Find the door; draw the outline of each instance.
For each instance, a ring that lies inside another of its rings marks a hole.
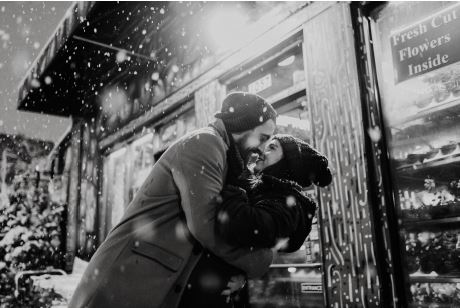
[[[274,106],[279,114],[277,121],[277,133],[283,133],[290,134],[309,142],[312,134],[310,114],[307,102],[303,52],[302,33],[298,33],[267,52],[261,56],[238,68],[238,73],[222,82],[227,86],[227,93],[234,91],[247,91],[261,95]],[[321,270],[320,242],[318,234],[318,224],[315,216],[310,235],[300,249],[293,253],[280,253],[274,261],[268,273],[262,278],[249,281],[250,299],[251,307],[323,307],[323,300]],[[305,193],[310,195],[317,200],[316,189],[310,187],[305,189]]]

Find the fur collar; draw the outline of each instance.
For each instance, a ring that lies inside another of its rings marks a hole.
[[[301,186],[296,183],[292,181],[281,179],[268,175],[264,175],[256,177],[252,184],[252,189],[255,194],[270,192],[271,191],[275,192],[288,193],[292,193],[294,192],[303,196]]]

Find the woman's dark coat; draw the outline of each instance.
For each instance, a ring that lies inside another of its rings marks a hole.
[[[262,175],[246,190],[236,186],[226,186],[222,193],[223,201],[219,208],[216,226],[218,233],[231,244],[246,247],[261,248],[274,247],[287,240],[286,244],[281,246],[280,252],[292,252],[298,250],[304,242],[311,230],[311,225],[316,209],[316,204],[313,200],[302,193],[301,187],[294,182],[283,180],[267,175]]]

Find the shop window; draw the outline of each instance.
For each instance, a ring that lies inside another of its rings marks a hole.
[[[298,95],[289,98],[288,101],[280,102],[274,104],[279,115],[277,119],[277,129],[276,133],[289,134],[308,142],[311,140],[311,127],[310,114],[307,105],[307,99],[303,90]]]
[[[153,133],[150,133],[136,140],[130,145],[131,153],[131,157],[128,158],[131,160],[130,191],[129,193],[130,197],[129,199],[132,200],[134,196],[139,189],[150,172],[153,165],[154,159],[153,137]]]
[[[154,140],[153,140],[155,152],[154,156],[156,162],[169,146],[171,144],[179,138],[192,131],[197,129],[196,118],[195,113],[193,107],[180,114],[176,112],[171,120],[167,122],[162,126],[158,128],[154,135]]]
[[[244,76],[234,81],[227,84],[227,92],[238,91],[244,91],[258,94],[267,99],[278,97],[278,96],[291,94],[297,92],[299,88],[305,88],[305,73],[303,67],[302,42],[298,40],[291,43],[281,51],[281,54],[276,54],[268,58],[268,63],[248,69],[244,72]]]
[[[123,215],[127,206],[133,199],[152,169],[154,162],[158,160],[170,144],[178,138],[195,129],[196,129],[196,119],[193,110],[189,108],[184,112],[181,108],[169,115],[165,116],[166,119],[171,118],[165,124],[157,129],[154,133],[150,132],[140,137],[133,136],[134,141],[127,143],[118,150],[108,155],[104,160],[104,175],[103,200],[104,207],[107,212],[104,219],[107,226],[108,231],[119,222]]]
[[[372,35],[386,137],[390,158],[392,182],[399,225],[400,241],[405,244],[401,254],[404,270],[403,274],[408,302],[402,305],[418,307],[456,306],[460,297],[459,285],[460,277],[460,233],[457,225],[460,220],[460,33],[460,4],[453,2],[395,2],[384,6],[371,17]]]
[[[106,199],[105,202],[108,212],[107,221],[109,229],[116,225],[121,219],[128,201],[127,190],[127,172],[128,167],[126,161],[127,148],[125,147],[120,149],[106,157],[104,161],[107,179],[106,193],[105,195]]]

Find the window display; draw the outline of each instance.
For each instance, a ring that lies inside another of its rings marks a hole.
[[[106,191],[103,198],[111,217],[107,222],[109,229],[116,225],[122,217],[126,208],[149,174],[155,161],[166,148],[168,146],[178,138],[190,131],[196,129],[196,118],[192,108],[176,117],[153,134],[148,128],[143,136],[137,136],[134,141],[128,144],[122,148],[108,155],[104,160],[104,166],[108,183],[104,185]]]
[[[286,47],[277,52],[262,56],[261,63],[251,68],[249,72],[244,72],[243,76],[234,81],[230,82],[227,86],[227,92],[236,91],[244,91],[258,94],[270,101],[272,97],[276,101],[280,95],[292,94],[301,90],[305,90],[305,73],[303,68],[302,41],[298,36],[294,36],[285,43]]]
[[[134,196],[145,180],[150,172],[153,165],[154,154],[153,143],[153,134],[149,133],[142,137],[132,143],[131,148],[133,160],[132,167],[132,179],[130,187],[130,200],[132,200]]]
[[[389,151],[396,209],[400,230],[401,242],[405,243],[402,258],[406,273],[405,282],[409,301],[416,307],[450,307],[459,300],[460,280],[460,231],[458,227],[460,220],[460,87],[460,4],[452,2],[395,2],[387,5],[376,14],[373,32],[378,77],[381,92],[382,108]]]
[[[109,222],[109,230],[118,223],[123,215],[127,200],[126,191],[127,174],[126,155],[127,148],[123,148],[109,155],[106,159],[107,168],[109,176],[109,179],[107,187],[107,200],[110,220]]]
[[[411,295],[411,301],[414,303],[413,307],[456,307],[460,306],[460,288],[458,284],[454,283],[417,283],[412,285],[410,289]]]
[[[194,109],[190,109],[177,116],[173,120],[165,124],[159,128],[153,137],[153,146],[155,150],[155,155],[159,152],[163,152],[170,144],[187,133],[197,129],[197,122],[195,114]],[[162,155],[158,155],[158,159],[159,157]]]

